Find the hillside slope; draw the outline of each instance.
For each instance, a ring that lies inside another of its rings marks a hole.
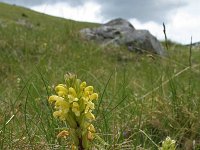
[[[50,16],[44,14],[38,13],[28,9],[12,5],[8,5],[0,2],[0,35],[1,33],[0,41],[1,57],[0,55],[1,67],[1,74],[9,73],[7,71],[8,69],[14,71],[17,69],[19,72],[20,68],[22,72],[27,72],[32,70],[32,66],[38,64],[38,66],[42,66],[43,62],[47,62],[51,63],[50,59],[54,59],[54,65],[57,60],[60,62],[60,66],[64,62],[68,61],[68,55],[74,55],[70,52],[75,51],[79,51],[77,55],[78,55],[85,50],[78,49],[79,45],[81,48],[82,44],[78,37],[78,31],[82,28],[90,26],[95,26],[95,24],[79,22],[64,19]],[[52,67],[54,66],[50,64],[48,64]],[[51,58],[57,56],[57,58]],[[72,56],[70,59],[73,60]]]
[[[57,139],[56,135],[65,124],[52,117],[52,109],[47,100],[49,95],[53,94],[55,85],[65,82],[63,77],[65,73],[70,72],[77,74],[79,78],[94,86],[95,90],[99,93],[99,100],[95,102],[96,106],[94,112],[96,119],[94,125],[98,134],[105,142],[97,141],[99,149],[144,149],[158,149],[162,140],[169,136],[177,141],[177,148],[182,149],[187,146],[196,143],[195,147],[200,146],[200,96],[199,92],[200,82],[200,54],[199,50],[192,50],[185,46],[179,45],[172,42],[169,43],[168,57],[161,58],[155,55],[151,55],[131,53],[122,47],[121,48],[111,47],[100,47],[94,43],[85,41],[77,34],[81,28],[97,26],[97,24],[78,22],[61,18],[50,16],[32,11],[28,9],[16,6],[0,3],[0,103],[1,107],[0,112],[0,149],[66,149],[65,145],[68,141]]]

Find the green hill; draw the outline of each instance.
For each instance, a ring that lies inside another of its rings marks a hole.
[[[109,146],[97,141],[96,144],[102,149],[136,149],[136,147],[142,147],[145,149],[157,149],[161,142],[168,136],[177,141],[177,148],[182,149],[186,147],[191,147],[194,140],[197,148],[200,144],[200,102],[199,95],[200,80],[199,76],[200,72],[200,54],[198,50],[193,49],[173,43],[169,43],[168,57],[162,58],[155,55],[137,54],[128,52],[127,49],[111,47],[100,47],[94,43],[85,41],[78,34],[79,30],[86,27],[93,27],[99,25],[85,22],[78,22],[61,18],[50,16],[17,6],[0,3],[0,103],[1,107],[0,112],[0,149],[66,149],[64,140],[57,140],[56,135],[63,124],[52,117],[52,109],[47,102],[48,96],[54,93],[54,86],[64,81],[63,76],[68,72],[72,72],[78,75],[79,78],[94,86],[100,96],[95,109],[96,120],[94,124],[98,134]]]

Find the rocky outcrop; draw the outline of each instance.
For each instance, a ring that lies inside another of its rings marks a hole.
[[[131,23],[123,19],[119,18],[117,19],[111,20],[111,21],[96,28],[90,28],[82,29],[80,32],[82,36],[83,37],[89,40],[95,41],[100,44],[104,46],[111,44],[117,46],[126,46],[129,51],[142,52],[140,53],[147,52],[154,53],[164,56],[165,52],[162,46],[158,40],[147,30],[139,30],[135,29]]]

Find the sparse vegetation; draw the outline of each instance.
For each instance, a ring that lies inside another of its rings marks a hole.
[[[169,48],[167,57],[161,59],[159,56],[146,54],[134,54],[122,48],[108,47],[103,48],[91,43],[85,41],[79,37],[78,32],[81,28],[96,26],[98,24],[93,24],[73,21],[49,16],[31,11],[20,7],[7,5],[0,2],[0,84],[0,103],[1,107],[0,112],[0,149],[62,149],[66,149],[66,142],[62,139],[57,139],[58,129],[64,126],[63,122],[59,121],[52,116],[53,110],[48,102],[48,98],[54,91],[54,87],[63,81],[63,76],[68,72],[76,73],[79,77],[90,85],[94,85],[99,97],[96,108],[93,112],[96,118],[93,124],[99,137],[106,141],[97,143],[97,149],[118,149],[122,150],[139,149],[157,149],[162,146],[162,142],[168,136],[175,140],[177,149],[191,149],[200,147],[200,94],[199,90],[200,84],[200,51],[193,49],[191,54],[189,48],[172,42],[168,44]]]

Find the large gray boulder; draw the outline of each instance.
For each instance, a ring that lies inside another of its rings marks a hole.
[[[125,46],[130,51],[142,52],[147,52],[158,54],[162,56],[166,53],[165,52],[162,46],[158,40],[147,30],[136,30],[131,23],[123,19],[120,18],[109,21],[108,23],[104,24],[99,27],[95,28],[90,28],[82,29],[80,32],[81,34],[85,39],[94,41],[104,46],[111,44],[117,46]]]

